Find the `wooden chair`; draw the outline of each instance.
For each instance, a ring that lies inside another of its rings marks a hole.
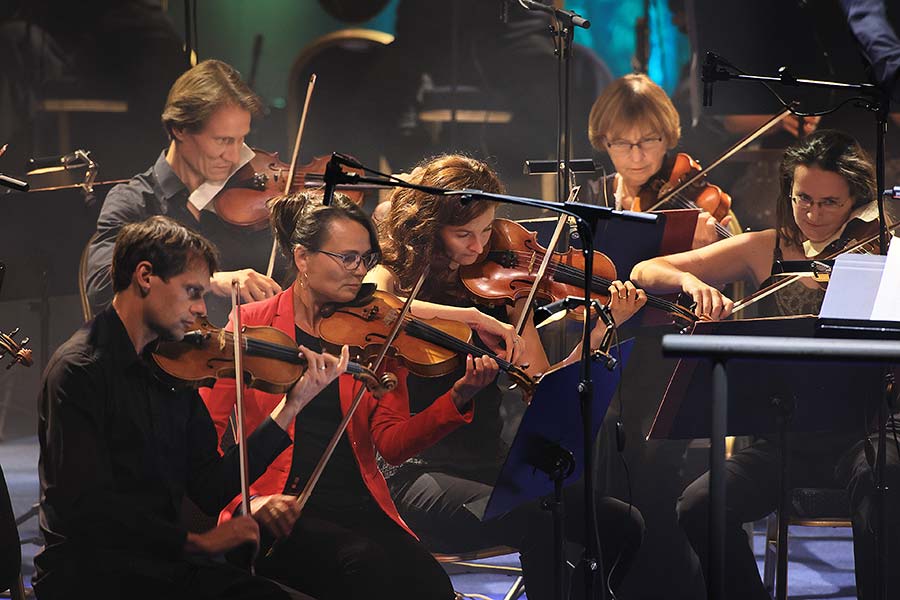
[[[514,577],[512,584],[504,595],[503,600],[515,600],[525,593],[524,581],[520,567],[514,566],[495,565],[488,563],[474,562],[484,559],[513,554],[519,552],[513,548],[505,546],[497,546],[476,551],[456,554],[448,553],[432,553],[438,562],[446,565],[447,573],[467,573],[480,572],[502,574]],[[470,598],[482,600],[489,597],[475,593],[463,593],[456,591],[457,598]]]
[[[788,527],[792,525],[799,526],[834,527],[852,527],[849,502],[846,491],[842,489],[820,488],[795,488],[791,491],[787,514],[774,513],[768,517],[765,550],[764,574],[763,581],[765,587],[776,600],[787,600],[787,558]],[[776,588],[776,573],[784,573],[784,582]],[[785,546],[779,548],[780,543]]]

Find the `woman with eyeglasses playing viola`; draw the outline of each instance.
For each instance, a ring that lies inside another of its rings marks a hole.
[[[271,206],[273,231],[282,251],[290,258],[297,274],[293,286],[272,298],[242,306],[242,319],[245,326],[273,326],[292,336],[311,364],[298,385],[311,385],[316,392],[288,431],[294,442],[251,487],[251,513],[267,537],[279,539],[270,554],[264,550],[256,561],[256,572],[323,600],[408,598],[450,600],[455,596],[446,573],[400,518],[376,461],[376,452],[389,462],[398,465],[473,418],[475,394],[495,379],[498,365],[492,358],[468,356],[464,368],[448,390],[418,414],[410,415],[405,370],[391,361],[385,367],[399,378],[397,387],[377,400],[367,392],[301,514],[295,496],[300,494],[362,383],[345,374],[349,351],[344,347],[340,357],[323,354],[319,330],[323,305],[350,302],[357,297],[365,274],[380,260],[380,250],[375,228],[361,208],[339,193],[329,207],[321,204],[321,194],[309,192],[277,198]],[[204,390],[204,399],[221,438],[235,402],[235,380],[220,379],[212,390]],[[252,431],[283,397],[248,388],[245,395],[247,428]],[[229,519],[240,504],[237,498],[222,512],[221,519]]]
[[[697,304],[697,313],[715,320],[730,315],[733,303],[715,287],[742,278],[760,285],[777,272],[780,260],[802,260],[841,248],[850,224],[873,220],[876,177],[871,161],[852,137],[834,130],[819,130],[787,150],[780,166],[781,191],[777,207],[777,228],[747,233],[695,250],[638,263],[631,274],[633,280],[655,292],[685,291]],[[846,487],[852,513],[858,597],[874,599],[875,538],[875,512],[873,475],[865,456],[863,423],[855,424],[854,431],[834,433],[790,434],[790,487]],[[736,599],[768,599],[742,525],[766,516],[777,507],[779,466],[776,437],[763,437],[726,460],[726,597]],[[676,505],[679,521],[705,568],[707,557],[708,472],[687,487]],[[807,278],[763,299],[769,303],[765,316],[818,313],[824,294],[818,284]],[[897,445],[887,444],[886,460],[889,552],[893,561],[900,549],[900,465]],[[900,590],[900,571],[889,569],[889,589]],[[874,399],[854,398],[854,402],[867,402]]]
[[[640,210],[649,210],[647,199],[649,188],[657,189],[669,179],[675,158],[671,151],[677,147],[681,136],[680,119],[677,110],[664,90],[643,74],[629,74],[616,80],[606,88],[594,103],[588,119],[588,133],[592,146],[598,151],[607,153],[615,169],[614,173],[587,185],[579,200],[626,210],[636,210],[637,198],[643,194]],[[725,216],[719,223],[707,211],[699,214],[692,247],[697,248],[720,239],[718,232],[732,221],[732,216]],[[655,204],[655,192],[650,194],[654,199],[650,204]],[[680,208],[667,205],[660,208]]]

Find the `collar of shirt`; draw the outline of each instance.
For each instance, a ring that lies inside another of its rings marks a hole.
[[[162,197],[166,202],[180,193],[186,193],[187,189],[183,182],[177,176],[169,164],[166,159],[166,150],[163,150],[160,156],[153,167],[153,173],[160,191],[162,192]]]
[[[113,358],[117,366],[123,371],[138,363],[144,363],[136,351],[124,324],[113,307],[111,305],[97,315],[96,319],[99,325],[97,329],[97,346],[106,349]]]
[[[198,210],[202,210],[206,209],[215,212],[210,203],[215,196],[226,184],[232,175],[254,158],[255,154],[246,144],[243,144],[240,153],[240,159],[238,165],[229,175],[225,181],[217,183],[205,182],[192,192],[189,197],[189,202]]]

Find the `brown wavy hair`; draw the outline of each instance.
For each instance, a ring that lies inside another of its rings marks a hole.
[[[425,266],[430,264],[431,271],[420,293],[419,298],[433,300],[460,298],[463,294],[456,273],[449,270],[449,261],[440,234],[441,227],[463,225],[496,206],[495,202],[478,199],[463,205],[458,198],[437,196],[414,190],[397,188],[391,197],[391,207],[388,214],[378,227],[381,238],[384,265],[393,272],[402,290],[411,290]],[[463,155],[449,154],[429,159],[419,164],[412,172],[410,181],[420,185],[452,189],[474,189],[494,193],[504,193],[504,188],[497,175],[486,163]]]
[[[792,190],[795,169],[799,166],[814,167],[841,175],[847,182],[854,209],[875,200],[877,196],[876,176],[874,166],[869,156],[854,138],[840,131],[823,129],[815,132],[786,150],[779,168],[780,190],[776,212],[776,219],[778,235],[795,246],[801,246],[805,239],[794,218],[792,207]]]
[[[271,229],[281,251],[289,259],[294,274],[296,270],[293,258],[294,248],[299,245],[311,251],[318,251],[324,242],[331,222],[336,219],[348,219],[362,225],[368,233],[372,251],[381,252],[377,232],[370,218],[357,204],[341,193],[334,193],[333,202],[329,205],[322,204],[322,191],[307,191],[276,197],[269,201]]]

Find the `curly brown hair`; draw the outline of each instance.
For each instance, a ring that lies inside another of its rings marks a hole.
[[[421,299],[436,300],[461,297],[462,293],[457,274],[448,269],[449,261],[440,233],[441,227],[464,225],[496,206],[495,201],[475,200],[463,205],[457,198],[437,196],[415,190],[398,188],[391,196],[391,207],[385,219],[378,224],[384,265],[393,272],[402,290],[411,290],[426,265],[431,265],[431,272],[419,295]],[[451,189],[475,189],[492,193],[503,193],[504,188],[497,175],[486,163],[464,155],[448,154],[422,161],[412,172],[410,182],[421,185]]]

